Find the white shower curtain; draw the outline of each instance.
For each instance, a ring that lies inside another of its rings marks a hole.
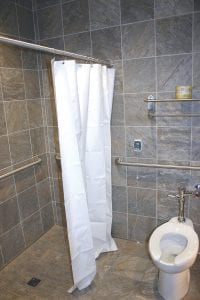
[[[78,64],[74,61],[52,61],[52,69],[56,102],[61,160],[65,206],[73,274],[74,286],[79,289],[83,289],[90,285],[96,274],[96,265],[95,260],[101,252],[112,251],[118,250],[111,236],[112,212],[111,177],[111,152],[110,123],[113,93],[114,79],[114,70],[98,64]]]

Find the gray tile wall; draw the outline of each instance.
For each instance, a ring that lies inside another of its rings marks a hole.
[[[33,156],[39,155],[42,159],[41,165],[29,168],[14,175],[0,181],[0,269],[32,243],[36,240],[54,224],[48,162],[49,158],[47,151],[46,130],[45,100],[42,97],[42,83],[38,61],[39,54],[35,52],[1,44],[0,47],[0,174],[4,174],[13,169],[33,161]],[[35,42],[35,35],[32,2],[28,0],[18,0],[14,1],[0,1],[0,34],[18,39],[26,40],[31,42]]]
[[[200,8],[199,1],[194,0],[115,0],[109,1],[103,0],[43,1],[35,0],[35,14],[37,18],[37,40],[42,44],[97,57],[112,60],[116,68],[116,76],[112,118],[112,144],[113,166],[112,174],[113,190],[113,236],[128,239],[145,240],[156,226],[178,214],[177,200],[167,195],[177,193],[177,187],[181,185],[191,188],[200,180],[200,172],[160,169],[124,167],[115,165],[114,161],[117,156],[123,157],[131,161],[171,163],[180,164],[199,164],[200,158],[199,128],[200,118],[170,117],[151,119],[147,116],[147,106],[143,101],[150,93],[159,99],[174,98],[175,85],[193,85],[193,97],[200,98],[200,41],[199,37],[200,21]],[[54,186],[54,205],[57,224],[63,222],[63,198],[60,169],[54,158],[54,154],[59,151],[56,125],[55,108],[48,64],[49,58],[43,56],[44,95],[48,105],[48,127],[49,149],[51,157],[52,178]],[[200,112],[200,103],[165,103],[157,104],[157,111],[164,114],[173,113],[181,113]],[[187,198],[186,213],[193,221],[198,229],[200,224],[199,215],[199,199]],[[143,150],[140,154],[134,152],[132,146],[134,139],[143,139]]]

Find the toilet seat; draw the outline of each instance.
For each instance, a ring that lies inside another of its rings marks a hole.
[[[196,233],[192,227],[184,224],[185,223],[177,223],[175,224],[171,222],[167,222],[156,229],[152,234],[149,241],[149,250],[152,258],[157,266],[163,271],[169,273],[176,273],[181,272],[186,269],[190,267],[194,262],[196,258],[196,255],[198,251],[199,244],[198,237]],[[162,238],[167,235],[169,236],[172,235],[180,235],[184,237],[187,241],[185,248],[175,257],[173,262],[170,262],[162,258],[162,251],[160,247]]]

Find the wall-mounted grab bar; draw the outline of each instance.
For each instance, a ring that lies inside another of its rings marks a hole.
[[[144,102],[148,103],[149,102],[155,103],[160,102],[188,102],[195,101],[193,102],[198,101],[199,103],[200,99],[162,99],[164,100],[156,99],[144,99]]]
[[[141,167],[158,168],[174,169],[187,170],[200,170],[200,166],[190,166],[174,165],[156,164],[151,164],[136,162],[128,162],[124,161],[120,158],[116,158],[115,163],[118,165],[130,166]]]
[[[16,169],[6,173],[7,174],[0,175],[0,180],[12,175],[21,171],[30,167],[38,164],[41,163],[42,160],[39,158],[38,157],[37,161],[35,161],[31,163],[25,165]]]

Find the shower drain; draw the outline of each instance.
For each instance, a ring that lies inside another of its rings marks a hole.
[[[37,278],[34,277],[30,279],[27,283],[29,285],[33,287],[35,287],[39,284],[41,280]]]

